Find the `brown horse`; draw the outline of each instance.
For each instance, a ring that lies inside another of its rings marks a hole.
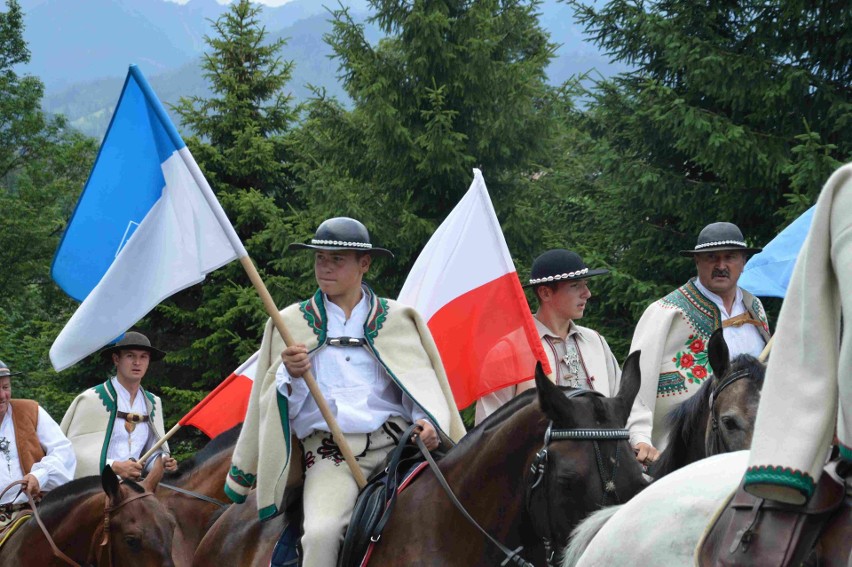
[[[110,467],[105,467],[101,477],[93,476],[76,480],[48,493],[38,508],[48,533],[61,551],[81,565],[111,566],[172,567],[183,564],[174,562],[171,553],[175,519],[153,495],[162,476],[162,464],[158,461],[146,480],[138,484],[131,481],[120,482]],[[30,567],[67,566],[67,563],[55,557],[35,519],[31,517],[6,543],[0,554],[0,567]],[[105,537],[104,532],[105,519],[109,529]]]
[[[509,549],[524,548],[519,555],[534,565],[545,565],[548,546],[554,551],[564,545],[574,524],[601,505],[626,501],[647,485],[623,429],[639,387],[638,352],[627,358],[618,396],[611,398],[556,387],[537,368],[536,389],[518,396],[469,433],[438,464],[456,496],[481,527]],[[426,469],[399,497],[392,516],[370,558],[370,565],[498,565],[506,557],[468,522],[451,503],[432,471]],[[285,522],[281,517],[260,525],[253,504],[233,507],[221,516],[197,549],[194,565],[266,565]],[[597,441],[589,440],[595,429],[600,437]]]
[[[656,463],[650,467],[649,474],[655,478],[660,478],[680,468],[696,461],[719,453],[736,451],[750,448],[766,366],[750,355],[740,355],[730,362],[728,349],[720,329],[712,334],[708,342],[708,355],[714,373],[693,396],[671,410],[667,417],[669,432],[666,448]]]
[[[182,463],[178,473],[167,474],[156,491],[157,498],[168,508],[177,521],[177,528],[174,539],[174,558],[182,558],[182,563],[191,564],[197,546],[217,518],[228,506],[230,502],[224,492],[224,481],[230,464],[233,450],[242,425],[238,425],[213,439],[200,451],[190,459]]]

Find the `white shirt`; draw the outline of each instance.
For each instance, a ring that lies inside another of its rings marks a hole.
[[[399,416],[412,422],[427,416],[393,381],[366,346],[356,347],[338,347],[326,345],[313,351],[310,356],[313,374],[343,433],[371,433],[383,425],[390,417]],[[290,420],[293,431],[300,440],[316,431],[330,431],[303,379],[292,379],[282,363],[276,373],[276,382],[279,393],[288,398]],[[329,338],[345,337],[364,338],[364,325],[369,312],[369,304],[364,292],[347,321],[344,311],[324,296],[328,324],[327,331]],[[288,393],[288,385],[292,386],[292,393]]]
[[[107,453],[106,464],[111,466],[114,461],[125,461],[131,458],[138,459],[142,454],[149,437],[149,422],[137,423],[132,433],[127,432],[124,419],[116,417]],[[144,394],[140,388],[131,403],[130,392],[118,382],[117,377],[112,377],[111,381],[117,394],[117,409],[123,412],[147,415],[148,411]]]
[[[40,444],[46,456],[33,465],[30,473],[38,480],[41,492],[51,490],[73,480],[76,467],[76,457],[71,443],[61,431],[59,426],[43,408],[39,407],[36,433]],[[13,408],[9,406],[0,425],[0,442],[4,439],[9,443],[8,452],[0,452],[0,491],[12,482],[20,480],[25,476],[20,463],[12,417]],[[15,500],[19,486],[9,490],[0,500],[2,504],[13,502],[20,503],[26,502],[27,498],[23,493]]]
[[[745,324],[739,327],[733,326],[723,328],[723,335],[728,347],[731,359],[741,354],[749,354],[755,357],[760,355],[765,346],[765,340],[753,324]],[[701,293],[715,304],[720,310],[722,322],[733,317],[743,314],[747,311],[743,301],[743,294],[741,289],[737,287],[735,300],[732,305],[731,312],[727,312],[722,298],[709,290],[702,284],[699,278],[695,278],[694,283]]]

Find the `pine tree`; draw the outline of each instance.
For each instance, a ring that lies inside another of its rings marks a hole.
[[[769,3],[750,0],[695,2],[676,0],[649,3],[637,0],[613,0],[600,8],[574,3],[578,17],[595,43],[632,69],[587,91],[587,111],[575,113],[574,120],[589,137],[581,147],[587,181],[576,188],[593,203],[591,217],[571,228],[582,233],[604,261],[615,268],[614,277],[602,282],[604,318],[627,343],[633,324],[648,303],[694,274],[694,265],[676,255],[679,249],[691,248],[702,226],[720,219],[738,224],[751,244],[764,245],[790,220],[809,206],[832,170],[852,155],[852,135],[846,126],[852,118],[848,85],[852,76],[852,14],[846,2],[785,0]]]
[[[212,24],[214,34],[205,38],[209,48],[201,65],[212,89],[210,98],[183,98],[175,108],[185,126],[194,134],[185,140],[273,295],[288,304],[295,295],[279,255],[288,239],[285,208],[298,206],[298,196],[294,194],[286,136],[298,114],[285,88],[291,74],[292,63],[280,61],[279,53],[284,40],[269,42],[258,17],[262,7],[240,0]],[[174,423],[257,348],[267,315],[240,264],[234,262],[209,274],[204,282],[167,300],[139,326],[169,351],[168,359],[149,383],[169,395],[169,422]],[[182,432],[181,438],[193,437],[193,432]]]
[[[546,82],[545,70],[554,48],[538,21],[536,2],[500,1],[425,0],[406,2],[388,0],[370,2],[374,12],[370,18],[387,36],[373,46],[365,37],[363,26],[354,21],[346,9],[334,10],[334,31],[326,38],[340,63],[341,79],[355,106],[350,110],[319,95],[309,106],[304,125],[294,135],[293,148],[298,152],[297,169],[309,211],[300,216],[302,237],[307,237],[324,217],[346,215],[361,219],[372,231],[376,241],[392,248],[397,258],[391,262],[382,261],[370,275],[380,293],[395,296],[421,247],[469,187],[473,166],[482,169],[499,217],[524,232],[530,229],[530,220],[512,220],[526,202],[525,183],[549,158],[553,130],[550,107],[552,93]]]

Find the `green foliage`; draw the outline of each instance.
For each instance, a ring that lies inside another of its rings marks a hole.
[[[570,1],[592,40],[618,60],[631,65],[632,70],[582,92],[586,108],[569,119],[587,135],[578,149],[582,157],[565,162],[582,177],[573,193],[590,204],[589,215],[565,232],[565,241],[579,240],[590,248],[596,261],[613,268],[613,275],[595,282],[604,334],[615,337],[617,355],[626,355],[624,339],[646,304],[694,274],[692,263],[677,256],[676,251],[694,245],[696,235],[705,224],[723,219],[738,224],[751,244],[764,244],[813,201],[832,169],[852,155],[852,136],[846,126],[852,118],[849,94],[852,14],[844,2],[813,3],[790,0],[768,4],[751,0],[699,3],[677,0],[649,3],[633,0],[613,0],[600,7]]]
[[[545,81],[545,69],[554,48],[539,24],[535,2],[446,0],[423,2],[375,1],[370,22],[378,24],[387,37],[371,46],[363,29],[343,7],[333,12],[334,30],[327,38],[340,62],[341,78],[356,107],[350,111],[320,94],[308,105],[302,127],[291,136],[296,171],[307,208],[293,217],[307,237],[324,217],[346,215],[361,219],[371,230],[375,241],[393,248],[396,259],[377,265],[370,275],[380,293],[395,296],[421,248],[471,184],[473,166],[482,169],[499,216],[505,219],[527,203],[526,179],[548,159],[555,126],[551,120],[551,92]],[[535,222],[528,218],[517,227],[525,235]]]

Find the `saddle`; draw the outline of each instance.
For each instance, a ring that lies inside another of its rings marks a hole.
[[[416,424],[407,428],[400,438],[400,442],[389,456],[388,465],[382,472],[372,478],[360,493],[353,510],[338,561],[338,567],[356,567],[361,565],[370,543],[378,541],[384,528],[393,510],[399,488],[417,463],[423,460],[417,447],[410,443],[410,438],[418,426]]]
[[[741,484],[705,534],[696,551],[697,564],[701,566],[798,567],[807,561],[820,534],[845,500],[845,487],[827,469],[821,476],[813,495],[805,505],[791,505],[756,497],[746,492]]]

